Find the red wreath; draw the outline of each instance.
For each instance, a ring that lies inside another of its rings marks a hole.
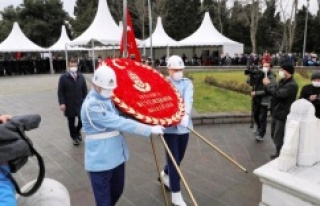
[[[129,59],[106,59],[105,64],[112,68],[116,72],[118,86],[114,92],[113,100],[115,104],[122,111],[140,121],[149,124],[159,124],[165,126],[170,126],[178,124],[184,114],[184,103],[179,93],[164,76],[153,68]]]

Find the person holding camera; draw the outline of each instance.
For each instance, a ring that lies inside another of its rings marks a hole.
[[[279,74],[280,80],[277,85],[273,85],[270,80],[271,79],[265,78],[263,79],[263,83],[266,87],[265,92],[272,96],[271,103],[271,113],[272,117],[271,128],[271,136],[275,144],[276,148],[276,153],[270,156],[271,160],[279,156],[283,144],[286,120],[290,110],[291,105],[296,99],[297,94],[298,90],[298,86],[296,82],[293,77],[294,71],[294,66],[290,63],[284,62],[280,67]]]
[[[250,92],[253,99],[253,115],[256,126],[256,129],[254,133],[256,141],[263,141],[266,132],[267,122],[267,116],[268,110],[270,107],[271,101],[271,97],[270,95],[266,93],[264,84],[263,83],[263,79],[267,77],[270,81],[271,86],[272,85],[276,85],[276,80],[275,76],[271,71],[272,65],[268,62],[264,62],[263,65],[262,72],[259,70],[255,77],[255,84],[254,91]]]
[[[315,109],[315,116],[318,118],[320,118],[320,72],[317,72],[312,74],[311,79],[312,83],[304,86],[301,91],[300,96],[300,98],[303,98],[309,101],[314,105]]]

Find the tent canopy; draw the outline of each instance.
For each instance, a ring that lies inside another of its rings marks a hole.
[[[0,52],[41,52],[46,51],[48,50],[37,45],[28,39],[21,30],[17,22],[15,22],[11,31],[7,38],[0,44]]]
[[[48,48],[49,51],[64,51],[65,49],[66,44],[70,42],[70,39],[67,34],[66,30],[65,25],[63,25],[61,30],[61,34],[59,39],[55,44]],[[78,47],[72,47],[68,46],[68,50],[86,50],[86,49]]]
[[[179,42],[179,46],[206,46],[223,45],[221,46],[230,45],[235,45],[237,46],[242,45],[243,48],[243,44],[234,41],[222,35],[214,26],[212,22],[208,12],[206,12],[203,20],[201,25],[198,29],[198,30],[188,37],[180,41]]]
[[[152,40],[152,45],[153,47],[157,47],[178,46],[178,42],[173,39],[167,35],[167,34],[165,31],[163,26],[161,17],[158,17],[157,20],[157,24],[155,29],[152,35],[151,34]],[[151,42],[150,37],[143,41],[143,45],[144,43],[146,47],[150,47],[151,46]]]
[[[115,22],[111,14],[106,0],[99,0],[99,2],[97,12],[95,17],[91,25],[78,37],[69,43],[67,44],[75,46],[73,45],[91,46],[92,42],[94,42],[96,46],[97,45],[119,45],[121,37],[122,31],[120,31],[119,27]]]

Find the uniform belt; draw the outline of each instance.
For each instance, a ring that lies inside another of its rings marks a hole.
[[[88,135],[86,135],[86,139],[95,139],[93,140],[102,139],[106,139],[118,136],[119,134],[120,136],[120,132],[118,131],[113,131],[111,132],[106,132],[94,134]]]

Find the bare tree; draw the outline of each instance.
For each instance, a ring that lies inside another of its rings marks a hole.
[[[293,43],[294,42],[296,26],[296,20],[299,0],[279,0],[279,4],[282,15],[283,25],[283,37],[282,44],[280,48],[280,50],[282,50],[286,52],[291,52]],[[291,8],[291,11],[288,12],[286,9]],[[289,5],[291,2],[291,7]]]
[[[147,1],[145,0],[135,0],[134,2],[136,10],[135,9],[135,14],[138,18],[136,24],[137,22],[138,27],[142,32],[142,37],[144,40],[147,35],[145,35],[145,25],[147,24],[148,20],[148,8]],[[158,16],[160,16],[163,18],[162,19],[167,15],[167,11],[165,9],[165,1],[163,0],[153,0],[152,3],[152,11],[153,29],[156,25],[155,23],[156,21]]]
[[[246,20],[250,27],[250,38],[252,46],[252,52],[255,53],[257,52],[257,48],[256,37],[258,27],[258,23],[261,16],[260,11],[260,6],[261,2],[258,0],[248,0],[244,2],[246,2],[247,6],[245,6],[242,12],[246,19]]]
[[[227,8],[226,5],[228,2],[228,0],[215,0],[212,2],[215,10],[216,16],[218,20],[219,29],[220,33],[224,34],[223,33],[223,27],[225,23],[225,21],[229,15],[230,15],[232,11],[232,6],[231,8]]]
[[[288,52],[291,52],[295,36],[296,24],[297,15],[298,7],[299,0],[294,0],[292,5],[291,16],[290,20],[287,25],[288,27]]]

